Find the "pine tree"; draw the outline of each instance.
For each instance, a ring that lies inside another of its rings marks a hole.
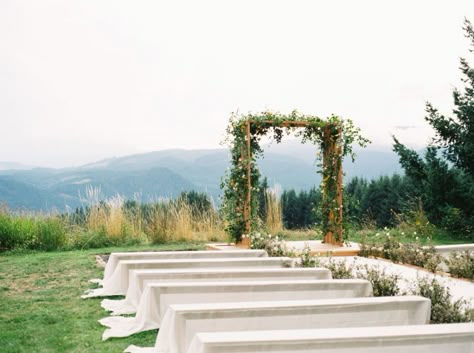
[[[467,60],[461,57],[460,62],[460,69],[463,75],[462,81],[465,85],[463,90],[454,89],[453,94],[455,108],[453,117],[448,117],[441,114],[431,103],[427,103],[426,108],[428,115],[425,119],[429,122],[436,132],[436,136],[433,140],[433,145],[443,148],[445,157],[456,166],[469,173],[473,178],[474,174],[474,68],[471,68]],[[474,30],[470,21],[465,18],[464,27],[465,35],[471,42],[471,47],[470,52],[474,52]]]
[[[424,209],[433,223],[444,226],[453,232],[464,237],[472,237],[474,228],[474,84],[474,69],[470,67],[466,59],[460,58],[460,69],[463,76],[462,80],[465,84],[462,90],[454,89],[453,94],[455,108],[451,117],[441,114],[429,101],[426,105],[427,115],[424,119],[435,129],[435,136],[422,159],[414,150],[408,148],[402,144],[394,137],[393,149],[398,154],[406,175],[414,186],[412,198],[418,197],[422,200]],[[465,18],[464,26],[465,36],[470,39],[472,47],[469,51],[474,52],[474,31],[471,23]],[[441,158],[440,153],[444,156],[445,160]]]

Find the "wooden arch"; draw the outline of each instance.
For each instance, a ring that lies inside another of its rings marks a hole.
[[[328,230],[324,235],[323,242],[329,244],[343,246],[343,202],[342,179],[343,175],[342,166],[342,148],[339,139],[342,139],[341,128],[338,124],[328,122],[323,128],[323,169],[335,163],[337,171],[335,183],[330,184],[336,187],[332,195],[336,195],[337,207],[330,209],[327,216],[332,230]],[[242,148],[241,153],[242,159],[247,161],[247,167],[246,171],[247,181],[247,191],[244,206],[243,214],[246,234],[250,234],[251,230],[251,167],[252,154],[251,149],[251,125],[255,122],[251,119],[247,119],[243,127],[246,138],[246,148]],[[312,125],[312,122],[301,120],[288,120],[276,122],[272,120],[265,120],[258,122],[267,124],[273,127],[292,128],[305,128]],[[240,245],[244,247],[250,247],[250,238],[245,238],[241,240]],[[326,187],[322,187],[322,190],[323,204],[329,196]],[[331,128],[335,128],[337,132],[336,139],[331,132]],[[339,156],[337,161],[332,160],[333,156]]]

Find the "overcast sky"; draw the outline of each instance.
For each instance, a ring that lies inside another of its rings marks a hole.
[[[390,146],[392,133],[414,148],[426,145],[432,133],[424,120],[424,103],[428,100],[448,114],[452,108],[452,88],[460,86],[459,57],[471,59],[462,29],[464,16],[474,21],[474,0],[426,1],[333,1],[263,0],[170,1],[0,0],[0,160],[55,167],[78,165],[108,157],[172,148],[215,148],[223,138],[230,112],[238,110],[243,113],[268,109],[286,112],[295,109],[322,117],[333,113],[352,119],[376,145]]]

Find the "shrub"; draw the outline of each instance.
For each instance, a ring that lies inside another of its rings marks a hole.
[[[405,233],[409,234],[413,234],[417,237],[427,238],[431,240],[437,228],[430,222],[420,199],[419,199],[412,202],[409,208],[405,213],[400,215],[394,214],[399,224],[399,229]]]
[[[278,236],[273,236],[270,234],[262,234],[259,232],[252,232],[249,237],[251,245],[251,249],[261,249],[266,250],[269,256],[273,257],[290,256],[294,255],[294,251],[288,248],[285,241],[280,239]]]
[[[343,262],[336,261],[331,258],[327,259],[329,260],[323,262],[322,260],[317,261],[317,266],[321,266],[326,268],[330,270],[332,274],[332,278],[335,279],[348,279],[355,278],[355,275],[353,273],[353,269],[354,268],[349,265],[342,261]]]
[[[401,294],[400,289],[398,283],[400,279],[400,276],[395,274],[387,274],[385,270],[377,267],[375,268],[371,267],[367,265],[361,267],[357,267],[356,272],[356,278],[368,280],[372,285],[373,289],[373,294],[375,297],[384,296],[396,296]]]
[[[447,261],[447,265],[449,269],[450,274],[456,277],[460,277],[469,279],[474,280],[474,252],[465,251],[463,252],[459,252],[450,254],[450,256]]]
[[[344,279],[355,278],[366,279],[372,284],[374,296],[393,296],[410,294],[423,296],[431,300],[431,323],[445,323],[468,322],[474,321],[474,308],[470,307],[468,302],[462,299],[454,301],[448,288],[439,283],[436,279],[429,280],[425,278],[421,278],[408,293],[401,292],[400,288],[398,284],[401,279],[400,275],[391,274],[387,274],[385,270],[367,265],[359,266],[356,264],[348,264],[344,261],[336,261],[331,258],[326,261],[319,259],[316,260],[318,266],[322,266],[328,268],[331,272],[334,279]]]
[[[378,267],[371,267],[367,265],[348,264],[344,261],[336,261],[331,258],[328,261],[324,262],[319,261],[318,264],[329,269],[331,271],[333,279],[348,279],[355,278],[368,280],[371,284],[373,289],[373,296],[393,296],[400,295],[400,289],[398,285],[400,278],[400,276],[393,274],[387,274],[385,270]]]
[[[432,272],[436,272],[439,266],[442,261],[442,257],[435,251],[434,247],[424,247],[418,244],[403,244],[398,242],[396,238],[388,234],[384,238],[382,245],[376,244],[367,244],[364,242],[361,243],[361,249],[360,256],[368,257],[372,256],[377,257],[381,257],[392,261],[396,263],[400,263],[409,264],[424,268]]]
[[[466,212],[458,208],[447,206],[443,210],[443,217],[441,222],[441,226],[449,232],[453,236],[459,239],[464,239],[470,241],[474,240],[474,215],[467,215]]]
[[[448,288],[443,286],[435,279],[430,280],[424,279],[420,279],[417,284],[413,294],[422,296],[431,299],[431,323],[450,323],[469,322],[474,320],[473,310],[467,307],[467,302],[463,300],[454,301]]]
[[[309,246],[306,243],[305,246],[303,250],[300,255],[298,266],[303,267],[311,267],[309,268],[315,267],[317,262],[316,261],[315,257],[311,255],[311,251]]]

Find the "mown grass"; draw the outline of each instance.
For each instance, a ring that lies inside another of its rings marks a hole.
[[[100,306],[100,299],[81,299],[80,296],[85,290],[95,285],[88,283],[89,278],[97,278],[102,276],[104,270],[96,266],[95,255],[126,250],[169,250],[202,249],[205,244],[188,242],[153,246],[137,246],[125,248],[105,248],[81,251],[45,252],[13,252],[0,254],[0,349],[1,353],[44,352],[58,353],[65,352],[121,352],[130,344],[153,346],[157,331],[149,331],[126,338],[101,341],[101,335],[105,328],[96,321],[108,315]]]

